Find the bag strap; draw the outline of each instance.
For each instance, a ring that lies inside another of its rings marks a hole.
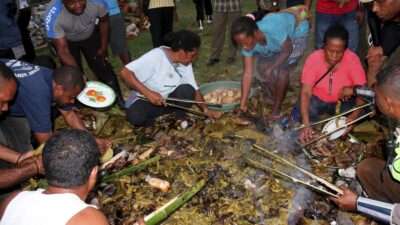
[[[332,71],[336,64],[333,65],[319,78],[314,85],[314,87],[327,75]]]

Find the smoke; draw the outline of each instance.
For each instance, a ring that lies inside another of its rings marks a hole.
[[[288,217],[288,224],[290,225],[294,225],[298,223],[299,221],[303,216],[304,210],[310,205],[313,200],[313,192],[302,185],[293,184],[292,189],[296,191],[296,195],[292,198],[291,205]],[[309,171],[311,171],[311,169],[310,165],[304,155],[305,154],[301,154],[296,157],[297,165]],[[295,173],[291,175],[301,180],[306,181],[310,179],[302,173],[298,172]]]
[[[285,132],[281,133],[275,128],[273,134],[280,134],[275,136],[274,142],[274,146],[269,149],[275,149],[274,153],[287,159],[286,155],[296,155],[295,157],[296,161],[295,164],[304,169],[308,171],[312,171],[311,167],[308,161],[303,152],[299,151],[298,145],[296,140],[298,133],[296,132]],[[291,182],[287,182],[285,186],[288,189],[295,191],[295,194],[291,200],[289,212],[287,220],[287,224],[294,225],[298,223],[301,218],[303,218],[304,212],[309,206],[313,200],[313,192],[306,187],[302,185]],[[298,171],[294,171],[292,168],[285,170],[285,173],[300,180],[305,181],[311,180],[310,178],[304,174]],[[281,168],[289,168],[283,164]]]

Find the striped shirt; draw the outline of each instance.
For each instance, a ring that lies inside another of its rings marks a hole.
[[[219,12],[232,12],[241,11],[242,5],[243,4],[239,1],[241,0],[215,0],[214,9],[214,11]]]
[[[174,4],[174,0],[150,0],[148,9],[158,8],[167,7],[172,7],[176,6]]]

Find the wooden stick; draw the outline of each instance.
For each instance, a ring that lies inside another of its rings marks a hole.
[[[339,130],[346,128],[351,125],[371,115],[374,112],[370,112],[366,114],[346,124],[333,130],[322,135],[301,146],[303,148],[329,135]]]
[[[336,115],[319,121],[312,123],[311,123],[307,125],[302,125],[298,127],[291,129],[291,131],[294,131],[302,129],[308,127],[314,126],[322,123],[327,122],[331,120],[347,114],[352,112],[363,108],[368,106],[372,105],[372,103],[368,103],[357,107],[355,107],[349,110]]]
[[[287,174],[274,169],[270,167],[264,165],[258,162],[248,158],[246,158],[247,161],[254,166],[264,170],[268,170],[273,172],[274,173],[293,181],[295,183],[299,183],[328,195],[335,197],[340,197],[328,191],[323,189],[322,187],[318,187],[303,181],[291,176]]]
[[[343,194],[343,191],[334,185],[323,179],[304,169],[296,165],[277,155],[267,150],[256,144],[253,144],[253,146],[261,152],[266,154],[292,167],[297,169],[310,177],[320,182],[330,188],[330,189],[335,191],[340,194]]]

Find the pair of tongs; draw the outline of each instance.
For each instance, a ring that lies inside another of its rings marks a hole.
[[[199,115],[199,116],[208,117],[204,112],[202,112],[181,106],[171,103],[167,102],[166,101],[165,105],[171,107],[176,108],[187,111],[188,112],[192,114]],[[145,96],[139,95],[138,96],[138,97],[143,99],[147,101],[149,101]]]
[[[351,125],[367,117],[368,117],[374,113],[372,112],[370,112],[348,123],[343,125],[343,126],[338,127],[335,129],[329,132],[325,133],[314,139],[305,144],[301,145],[301,148],[303,148],[325,137],[342,129],[346,128]]]
[[[299,130],[308,127],[315,126],[322,123],[327,122],[331,120],[345,115],[355,111],[372,105],[373,103],[370,102],[360,106],[356,107],[353,108],[347,111],[340,113],[336,115],[319,121],[305,125],[304,124],[298,127],[291,129],[293,131]]]
[[[256,161],[246,158],[249,163],[259,168],[271,171],[278,175],[282,176],[291,180],[296,183],[302,184],[308,187],[334,197],[339,197],[339,195],[343,195],[343,191],[339,188],[325,180],[306,170],[298,166],[279,156],[271,152],[256,144],[253,144],[254,149],[263,154],[274,159],[294,168],[316,181],[320,182],[322,184],[327,188],[335,192],[333,193],[327,190],[322,187],[315,186],[311,184],[294,177],[265,165]]]
[[[202,101],[197,101],[188,99],[184,99],[171,97],[167,97],[162,99],[169,101],[171,101],[180,102],[196,104],[205,104],[209,106],[217,107],[218,108],[222,108],[222,104],[209,103]],[[138,93],[137,96],[140,98],[147,99],[147,97],[143,95]]]

